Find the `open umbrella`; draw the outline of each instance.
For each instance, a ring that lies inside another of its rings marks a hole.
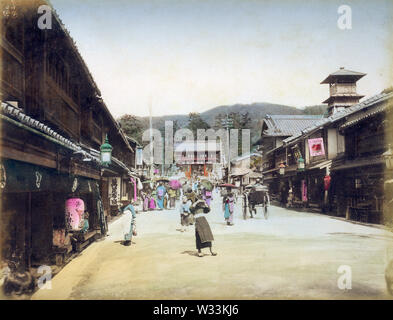
[[[168,178],[164,177],[158,177],[160,178],[156,178],[155,181],[160,182],[161,181],[165,182],[169,182],[170,180]]]
[[[238,188],[238,186],[228,183],[223,183],[225,184],[220,184],[219,187],[223,187],[228,188],[226,187],[231,188]]]
[[[205,179],[201,181],[201,185],[208,191],[212,191],[213,189],[213,185],[211,181]]]
[[[176,190],[181,188],[182,185],[181,184],[178,180],[171,180],[170,182],[169,180],[169,185],[171,188]]]

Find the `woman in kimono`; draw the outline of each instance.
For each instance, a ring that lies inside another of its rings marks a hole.
[[[168,192],[169,200],[169,208],[171,209],[175,208],[175,202],[177,194],[177,191],[175,189],[169,188]]]
[[[155,210],[156,208],[156,203],[154,198],[152,194],[149,192],[147,196],[149,203],[149,210]]]
[[[210,212],[210,208],[209,208],[206,203],[203,199],[199,199],[191,205],[190,210],[194,217],[195,225],[196,247],[198,251],[198,257],[203,257],[202,249],[208,247],[212,256],[216,256],[218,254],[212,251],[212,242],[214,239],[211,229],[207,220],[204,215]]]
[[[164,198],[166,194],[166,190],[162,183],[160,183],[156,190],[157,200],[156,199],[157,203],[159,209],[162,210],[164,209]]]
[[[124,237],[124,244],[125,246],[129,246],[131,245],[132,235],[136,236],[136,215],[134,207],[130,202],[123,210],[125,216],[123,221],[124,221],[123,227]]]
[[[224,196],[223,201],[223,205],[224,217],[228,225],[232,226],[233,225],[233,221],[234,205],[235,199],[233,193],[228,190],[227,194]]]

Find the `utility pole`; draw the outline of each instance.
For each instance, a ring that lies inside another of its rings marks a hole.
[[[149,102],[149,118],[150,136],[150,178],[152,179],[154,174],[153,172],[154,168],[153,161],[154,163],[153,150],[153,140],[152,121],[152,98],[150,95]]]
[[[230,175],[231,165],[230,146],[230,128],[233,128],[233,119],[229,117],[228,112],[226,115],[226,119],[222,120],[222,126],[227,130],[227,134],[228,156],[228,183],[230,183]]]

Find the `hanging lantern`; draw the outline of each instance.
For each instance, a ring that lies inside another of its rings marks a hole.
[[[105,143],[101,145],[100,149],[101,153],[101,164],[105,166],[107,166],[110,164],[111,164],[112,151],[113,149],[108,140],[108,136],[106,134]]]
[[[391,149],[391,145],[389,143],[389,149],[382,155],[385,160],[387,169],[391,170],[392,168],[393,170],[393,153]]]
[[[298,171],[304,171],[305,169],[305,164],[304,160],[300,155],[300,158],[298,160]]]
[[[285,165],[282,161],[279,166],[279,173],[280,175],[284,175],[285,173]]]

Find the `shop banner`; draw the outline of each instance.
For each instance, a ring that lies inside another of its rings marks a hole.
[[[294,157],[296,161],[297,163],[299,159],[303,157],[302,156],[299,146],[296,144],[292,149]]]
[[[312,156],[318,156],[325,155],[324,145],[323,140],[323,138],[316,138],[312,139],[308,139],[308,142],[310,154]]]
[[[307,185],[305,180],[303,180],[301,181],[302,193],[302,200],[303,202],[307,202],[308,201],[307,192]]]
[[[120,196],[121,186],[121,179],[118,177],[114,177],[109,179],[109,189],[108,187],[109,194],[109,201],[111,206],[116,206],[120,204],[120,200],[121,194]]]
[[[143,164],[143,149],[141,148],[136,148],[136,154],[135,152],[136,160],[136,165],[138,166],[142,166]]]

